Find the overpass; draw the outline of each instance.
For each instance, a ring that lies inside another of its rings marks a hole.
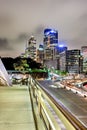
[[[47,82],[38,80],[38,81],[29,76],[29,81],[27,86],[25,85],[14,85],[11,87],[3,86],[5,87],[0,87],[0,129],[5,130],[30,130],[28,129],[35,130],[86,130],[87,128],[87,115],[84,115],[85,118],[82,124],[81,120],[80,122],[81,114],[79,119],[77,119],[70,111],[70,109],[67,109],[63,103],[61,103],[60,96],[58,98],[54,95],[56,95],[56,89],[49,87],[50,82],[49,81]],[[61,95],[64,94],[68,96],[68,95],[71,96],[64,90],[61,89],[59,90]],[[85,107],[87,103],[86,97],[85,100]],[[72,109],[72,104],[67,103],[69,106],[70,104]],[[84,114],[86,114],[87,110],[86,109]],[[79,109],[78,108],[78,113],[80,113]],[[82,102],[80,105],[83,106]],[[79,99],[82,101],[84,101],[80,99],[82,98]],[[74,93],[73,96],[75,96]],[[79,101],[78,104],[79,106]]]

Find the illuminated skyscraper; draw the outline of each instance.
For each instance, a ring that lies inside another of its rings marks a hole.
[[[60,64],[60,70],[65,71],[72,73],[81,73],[82,71],[82,58],[80,52],[81,51],[76,49],[74,50],[68,50],[61,53],[60,54],[60,60],[59,58],[60,62],[59,61]]]
[[[87,72],[87,46],[82,46],[81,48],[81,52],[83,59],[83,72]]]
[[[67,47],[62,45],[58,45],[56,48],[57,52],[60,53],[67,50]]]
[[[31,36],[28,42],[27,49],[26,47],[25,53],[27,56],[28,57],[34,60],[36,60],[36,40],[34,36]]]
[[[41,43],[39,46],[39,49],[37,49],[37,62],[44,64],[43,63],[44,55],[44,51],[43,46]]]
[[[44,30],[44,59],[47,60],[51,60],[55,59],[55,47],[58,46],[58,31],[53,29],[48,29],[48,28]]]
[[[47,67],[48,65],[48,68],[55,67],[53,68],[57,68],[57,60],[55,56],[55,47],[58,46],[58,31],[56,30],[47,28],[47,29],[44,30],[44,38],[43,42],[44,48],[44,63]]]
[[[44,30],[44,47],[46,47],[57,46],[58,44],[58,31],[53,29],[48,29],[48,28]]]

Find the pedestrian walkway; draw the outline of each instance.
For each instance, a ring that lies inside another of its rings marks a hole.
[[[31,104],[30,97],[29,93],[28,88],[27,86],[19,86],[15,85],[17,86],[7,87],[0,87],[0,130],[36,130],[35,127],[34,119],[33,117],[32,108]]]

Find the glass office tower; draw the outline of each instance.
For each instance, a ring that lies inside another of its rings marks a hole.
[[[82,46],[81,48],[81,52],[83,59],[83,72],[87,72],[87,46]]]
[[[55,47],[58,46],[58,31],[53,29],[48,29],[48,28],[44,30],[44,43],[43,41],[44,45],[44,59],[49,60],[47,59],[51,60],[55,59]]]
[[[53,29],[48,29],[48,28],[44,30],[44,46],[46,47],[53,46],[57,46],[58,44],[58,31]]]
[[[34,36],[31,36],[29,40],[28,39],[28,44],[26,48],[25,52],[27,56],[28,57],[29,57],[34,60],[36,60],[36,40]]]

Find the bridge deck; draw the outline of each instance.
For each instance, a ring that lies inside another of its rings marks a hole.
[[[23,86],[15,85],[17,86],[7,87],[0,87],[0,130],[27,130],[32,129],[30,130],[35,130],[35,125],[33,116],[31,103],[28,88],[27,86]]]

